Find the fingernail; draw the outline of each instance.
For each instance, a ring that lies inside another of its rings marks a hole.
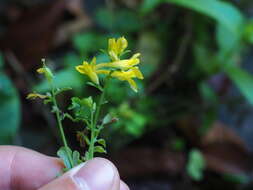
[[[114,181],[115,171],[111,163],[108,161],[104,159],[100,158],[96,158],[94,159],[86,162],[73,177],[74,180],[79,187],[83,190],[110,190],[112,186]]]

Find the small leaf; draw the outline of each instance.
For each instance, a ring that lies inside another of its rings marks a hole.
[[[100,129],[94,129],[94,133],[95,137],[97,137],[100,131]]]
[[[82,161],[80,157],[80,153],[79,152],[75,150],[73,153],[72,158],[73,156],[73,167],[74,167],[80,164],[81,162],[82,164]]]
[[[95,112],[96,110],[96,103],[94,102],[92,107],[92,111]]]
[[[90,97],[82,99],[82,103],[83,103],[87,106],[91,108],[93,104],[93,100],[91,96]]]
[[[102,145],[104,146],[102,147],[106,147],[106,143],[104,139],[100,139],[96,141],[98,142],[98,143]]]
[[[87,150],[85,153],[85,160],[89,160],[89,152]]]
[[[106,125],[110,123],[111,123],[112,119],[113,119],[110,113],[109,113],[103,118],[102,125]]]
[[[103,153],[107,153],[105,149],[101,146],[95,146],[94,151],[94,152]]]
[[[189,160],[187,164],[187,172],[190,177],[194,180],[198,181],[202,180],[203,176],[203,171],[205,168],[205,160],[200,151],[196,149],[193,149],[189,154]]]
[[[52,110],[51,111],[52,113],[56,113],[58,110],[59,109],[55,106],[52,106]]]
[[[62,160],[67,170],[70,170],[72,168],[71,163],[68,157],[68,154],[72,155],[72,152],[70,148],[61,147],[57,152],[58,157]]]
[[[90,141],[87,136],[84,135],[84,139],[87,145],[90,145]]]

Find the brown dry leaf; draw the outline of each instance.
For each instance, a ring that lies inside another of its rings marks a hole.
[[[172,152],[166,149],[159,149],[144,147],[140,148],[136,148],[126,149],[113,157],[114,162],[119,169],[120,173],[124,178],[133,177],[138,177],[164,173],[170,175],[177,175],[184,170],[185,158],[183,153],[177,152]]]
[[[252,171],[252,167],[251,158],[250,154],[247,152],[246,147],[242,139],[231,129],[227,127],[223,124],[219,122],[215,122],[214,126],[210,128],[210,129],[206,135],[202,137],[202,147],[201,149],[203,153],[207,163],[207,168],[215,171],[221,173],[244,174],[246,174]]]
[[[207,134],[203,137],[202,138],[202,145],[207,145],[215,143],[230,143],[236,145],[242,149],[246,151],[246,146],[241,138],[231,129],[226,126],[220,122],[216,121],[214,124],[210,129]]]

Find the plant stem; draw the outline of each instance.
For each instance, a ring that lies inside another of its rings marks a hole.
[[[107,88],[109,82],[110,76],[111,75],[108,75],[105,80],[105,84],[101,95],[100,96],[100,97],[95,114],[95,118],[94,115],[94,113],[91,114],[91,137],[89,149],[88,151],[89,155],[89,159],[92,159],[94,156],[94,149],[96,141],[97,135],[99,134],[95,135],[95,130],[99,130],[97,128],[98,119],[100,114],[101,107],[104,102],[105,96],[105,92]]]
[[[97,106],[97,107],[94,120],[94,124],[96,127],[100,113],[101,107],[104,102],[105,92],[108,86],[109,81],[110,77],[110,75],[108,75],[105,80],[105,83],[102,94],[101,94],[98,105]]]
[[[55,111],[58,125],[62,139],[65,149],[67,153],[67,155],[71,165],[71,167],[73,167],[73,163],[72,156],[71,156],[69,151],[68,150],[69,147],[68,146],[66,138],[64,132],[60,116],[60,113],[58,105],[56,99],[55,90],[53,86],[52,91],[52,96],[53,106],[55,107]]]
[[[94,131],[95,133],[94,120],[94,113],[95,112],[91,111],[91,123],[90,127],[91,131],[91,135],[89,149],[88,151],[89,155],[88,159],[90,160],[91,159],[94,157],[94,148],[95,142],[94,135],[95,137]]]

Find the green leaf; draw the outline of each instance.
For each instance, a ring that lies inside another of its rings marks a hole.
[[[230,54],[234,51],[239,51],[240,45],[239,47],[240,38],[241,40],[241,35],[231,35],[230,32],[227,27],[223,26],[225,25],[218,24],[216,28],[216,40],[218,44],[219,48],[219,49],[221,52],[222,53],[227,54],[231,53]]]
[[[61,147],[57,152],[58,157],[62,160],[67,170],[70,170],[72,168],[71,163],[71,162],[68,157],[68,154],[72,155],[72,152],[70,148]]]
[[[70,110],[74,110],[74,112],[76,119],[80,120],[85,119],[89,119],[90,114],[94,104],[93,101],[92,97],[85,98],[81,99],[77,97],[72,97],[71,100],[71,104],[68,109]]]
[[[90,141],[87,136],[83,135],[85,136],[83,136],[85,141],[87,145],[90,145]]]
[[[206,165],[205,160],[202,154],[199,150],[195,149],[193,149],[189,154],[189,159],[187,164],[187,168],[186,169],[189,176],[194,180],[199,181],[203,179],[203,170],[205,169]]]
[[[3,73],[0,70],[0,144],[12,144],[13,140],[14,136],[15,137],[19,127],[20,126],[21,118],[20,101],[18,93],[15,87],[12,83],[10,79]]]
[[[91,108],[92,108],[93,104],[93,100],[91,96],[90,97],[82,99],[82,104],[87,106]]]
[[[106,150],[101,146],[95,146],[94,151],[95,152],[102,153],[106,153]]]
[[[102,124],[102,125],[106,125],[110,123],[111,123],[111,122],[113,118],[109,112],[103,119]]]
[[[247,72],[240,68],[235,66],[230,66],[228,67],[227,67],[226,71],[225,71],[228,76],[236,85],[241,92],[249,102],[253,105],[253,76]]]
[[[104,139],[100,139],[96,141],[104,147],[106,147],[106,141]]]
[[[80,153],[79,152],[75,150],[73,153],[72,158],[73,156],[73,167],[74,167],[82,163],[82,158],[81,160]]]
[[[142,5],[142,12],[147,13],[156,8],[159,4],[164,3],[172,3],[183,7],[192,9],[193,10],[206,15],[214,19],[219,23],[224,26],[232,33],[236,35],[241,34],[243,25],[245,20],[243,16],[240,12],[240,11],[230,4],[226,2],[217,0],[145,0],[143,4]]]

